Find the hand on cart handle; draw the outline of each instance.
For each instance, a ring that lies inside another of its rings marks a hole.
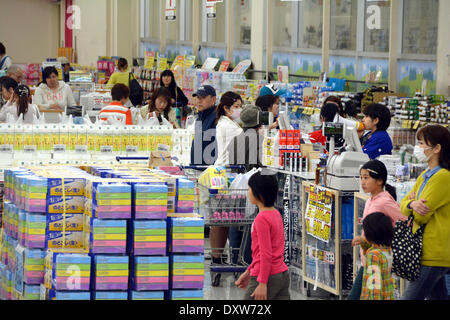
[[[248,270],[246,270],[239,278],[235,283],[236,286],[241,289],[245,289],[247,288],[249,283],[250,275]]]

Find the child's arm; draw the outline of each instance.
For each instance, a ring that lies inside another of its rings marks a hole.
[[[267,284],[270,275],[272,263],[272,248],[270,232],[270,226],[269,222],[263,217],[260,219],[254,221],[254,227],[258,235],[258,239],[260,251],[260,271],[257,280],[259,283],[263,283]]]

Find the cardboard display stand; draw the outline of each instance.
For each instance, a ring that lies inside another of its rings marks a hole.
[[[302,187],[302,228],[303,232],[302,243],[302,262],[303,266],[302,271],[303,280],[308,283],[312,284],[315,288],[319,288],[336,295],[340,295],[341,290],[340,267],[340,220],[339,193],[338,191],[318,186],[313,183],[307,182],[303,182]]]

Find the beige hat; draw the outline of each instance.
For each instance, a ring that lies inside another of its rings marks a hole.
[[[57,60],[60,64],[61,62],[61,65],[70,64],[69,60],[65,57],[58,57]]]

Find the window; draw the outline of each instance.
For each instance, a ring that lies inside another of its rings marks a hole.
[[[297,28],[297,24],[293,25],[294,17],[294,10],[298,10],[298,6],[296,2],[292,1],[287,1],[275,0],[273,10],[272,8],[274,21],[273,24],[274,29],[273,32],[273,47],[292,47],[293,45],[292,40],[294,28]]]
[[[389,40],[390,18],[390,0],[366,0],[365,7],[365,23],[364,46],[364,51],[369,52],[389,52]]]
[[[340,0],[340,1],[331,1],[331,15],[330,38],[330,50],[356,50],[356,41],[357,19],[357,12],[358,0]]]
[[[436,54],[437,46],[437,37],[439,1],[437,0],[409,0],[404,1],[403,16],[403,53],[412,54]]]
[[[140,37],[145,38],[160,39],[160,10],[159,1],[149,0],[140,0],[140,15],[141,19],[140,24]]]
[[[299,2],[299,47],[302,48],[322,48],[323,17],[323,0],[304,0]]]
[[[202,20],[206,19],[206,42],[225,43],[226,21],[226,7],[225,2],[218,2],[215,4],[216,10],[216,17],[212,19],[208,18],[207,19],[206,8],[205,4],[206,2],[205,0],[203,3],[203,11]]]
[[[180,9],[181,9],[180,4],[181,0],[176,0],[176,10],[175,8],[176,19],[174,20],[169,20],[165,22],[166,24],[166,36],[167,40],[179,40],[181,39],[180,34],[180,19],[181,14],[183,14]]]
[[[250,45],[251,41],[251,0],[234,0],[234,18],[235,34],[234,39],[236,45]]]

